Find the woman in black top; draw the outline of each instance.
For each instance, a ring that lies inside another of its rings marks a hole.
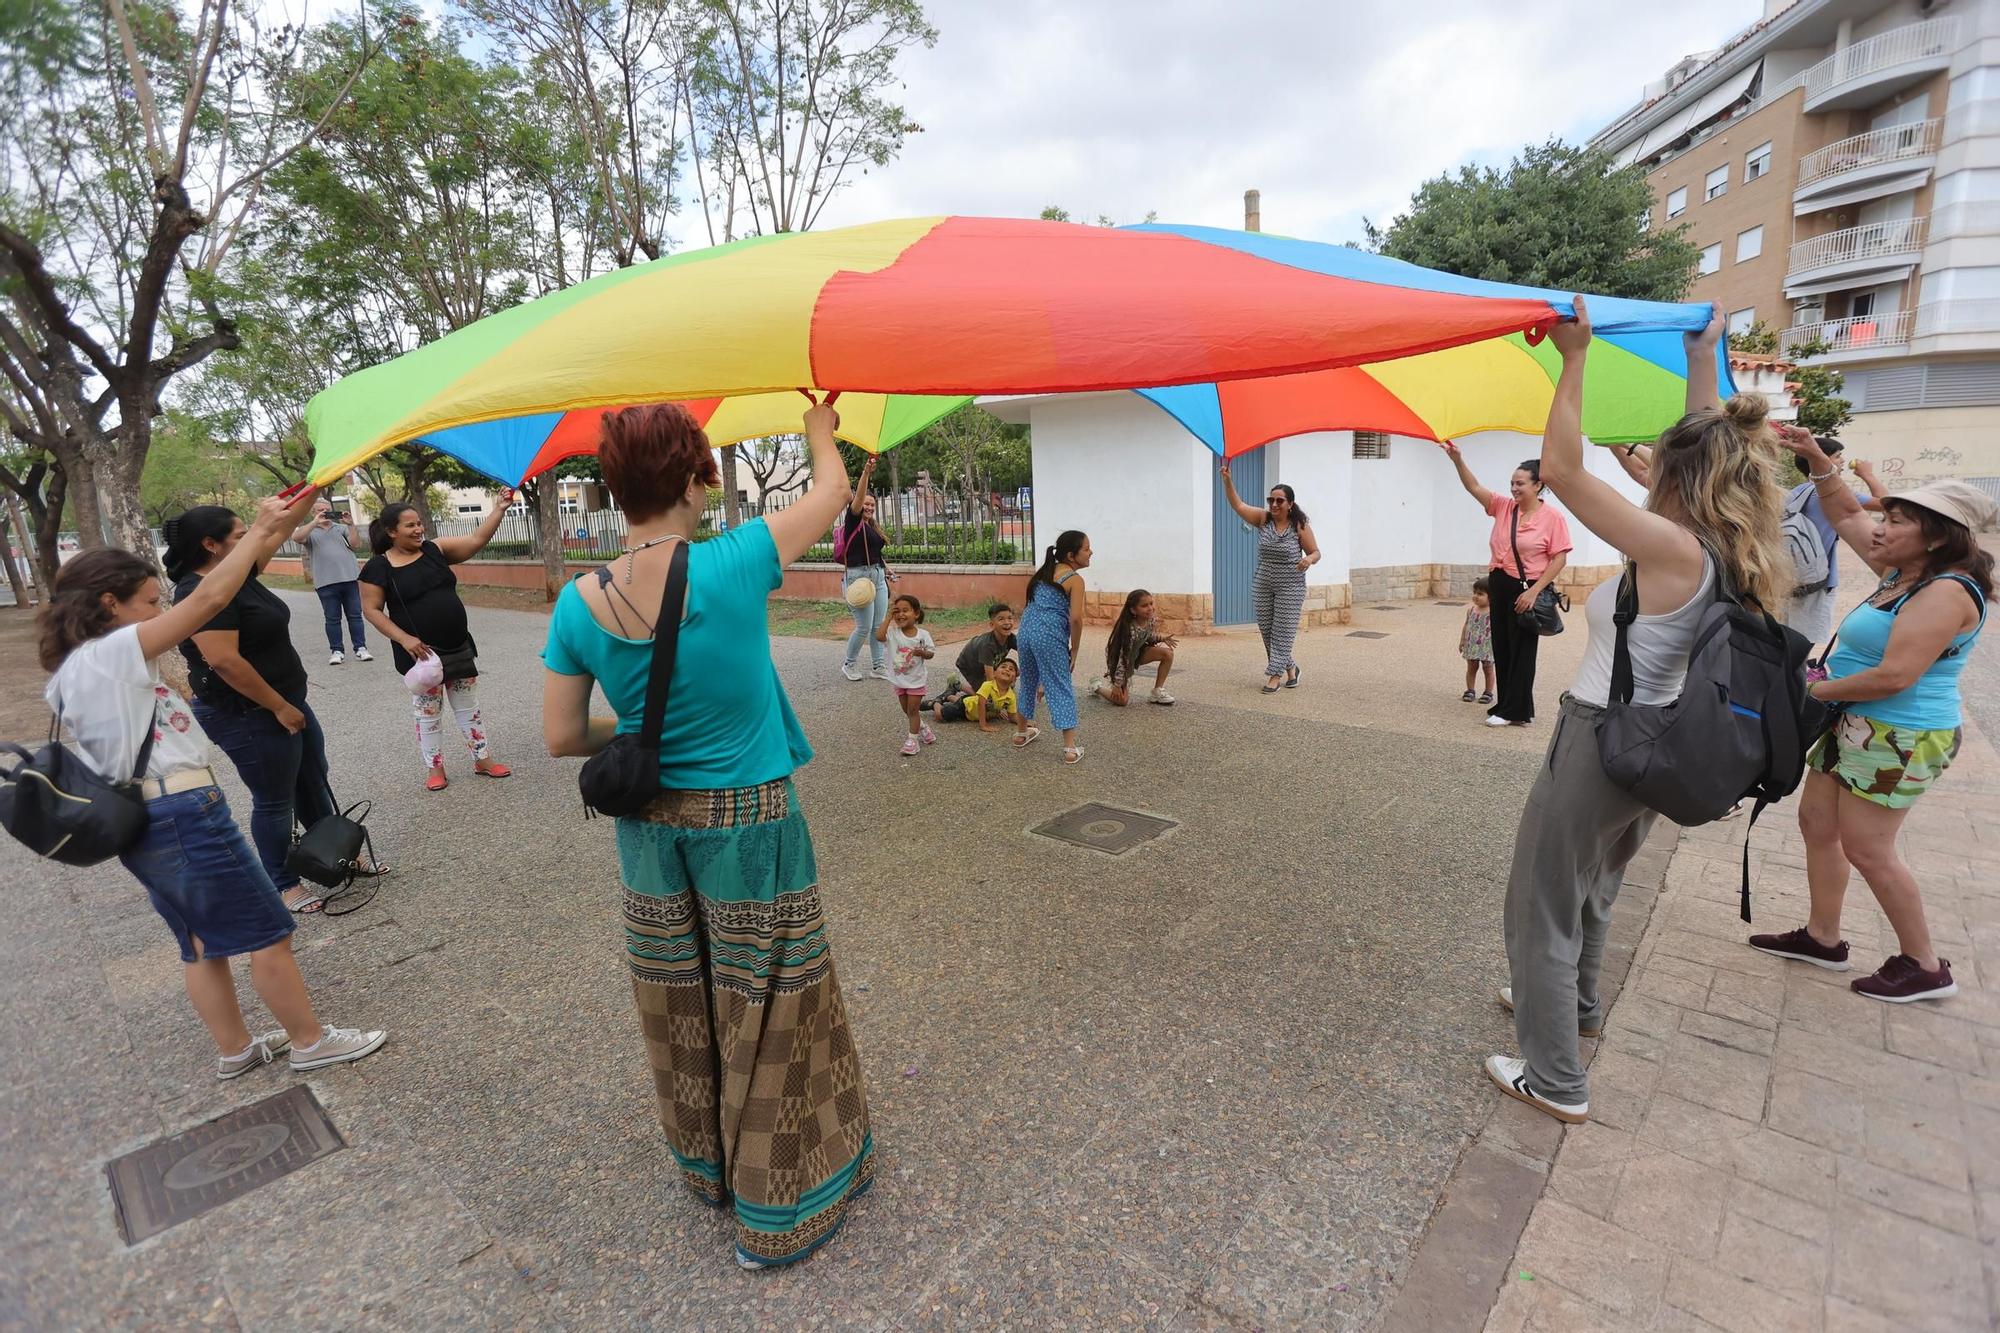
[[[207,734],[228,756],[252,795],[251,835],[261,863],[293,912],[318,911],[323,896],[286,867],[295,823],[308,828],[336,808],[329,784],[324,734],[307,701],[307,674],[290,637],[290,607],[252,574],[227,605],[181,646],[194,692],[193,712]],[[175,582],[175,602],[185,600],[247,533],[246,525],[226,508],[209,505],[192,509],[164,524],[166,571]]]
[[[442,761],[441,718],[447,695],[480,775],[507,778],[512,770],[492,757],[477,698],[476,649],[451,566],[475,557],[491,541],[514,493],[509,487],[471,535],[427,541],[420,513],[409,503],[390,504],[369,525],[374,556],[359,572],[364,615],[392,644],[397,673],[408,673],[418,660],[438,654],[446,665],[444,685],[415,693],[415,717],[428,790],[436,791],[448,786]]]
[[[858,579],[872,581],[874,597],[852,608],[856,627],[849,637],[842,672],[849,681],[863,679],[858,663],[862,643],[869,645],[872,665],[869,675],[887,680],[886,646],[874,633],[887,616],[888,602],[887,583],[897,579],[884,560],[886,537],[874,520],[877,502],[868,489],[877,459],[871,455],[862,469],[848,509],[843,513],[835,535],[836,558],[845,565],[842,581],[843,596]]]

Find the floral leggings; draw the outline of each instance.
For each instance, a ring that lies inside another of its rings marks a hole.
[[[414,709],[417,735],[426,771],[443,768],[441,730],[441,719],[447,693],[459,727],[475,760],[485,762],[491,753],[476,695],[477,677],[468,677],[414,695]]]

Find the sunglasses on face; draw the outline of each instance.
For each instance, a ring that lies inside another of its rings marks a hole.
[[[1287,503],[1284,497],[1272,497],[1266,502],[1273,507]]]

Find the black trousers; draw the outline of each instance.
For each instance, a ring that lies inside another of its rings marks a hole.
[[[1529,586],[1507,571],[1495,568],[1488,573],[1492,644],[1496,675],[1496,701],[1488,713],[1515,723],[1531,721],[1536,715],[1533,696],[1540,635],[1519,627],[1513,604]]]

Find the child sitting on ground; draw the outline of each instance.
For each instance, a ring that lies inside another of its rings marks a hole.
[[[996,718],[1018,723],[1016,687],[1019,673],[1018,659],[1011,653],[993,668],[993,677],[980,686],[978,690],[960,700],[941,703],[937,710],[938,721],[969,719],[977,722],[982,733],[995,731],[990,722]]]
[[[1474,582],[1472,605],[1468,608],[1461,634],[1459,649],[1466,664],[1465,686],[1461,700],[1489,705],[1494,701],[1495,669],[1492,647],[1489,581],[1483,577]],[[1483,668],[1484,692],[1476,695],[1473,686]]]
[[[1099,698],[1122,707],[1130,700],[1130,683],[1138,667],[1147,661],[1159,664],[1149,703],[1171,706],[1176,700],[1163,688],[1173,663],[1177,637],[1157,635],[1154,597],[1148,590],[1138,589],[1129,593],[1106,642],[1107,676],[1092,680],[1090,690]]]
[[[924,709],[938,707],[946,703],[960,703],[993,678],[998,664],[1015,650],[1015,611],[1007,604],[997,602],[988,607],[989,630],[969,640],[961,650],[955,662],[956,671],[948,676],[945,691],[923,704]]]
[[[928,725],[920,721],[918,705],[925,695],[928,661],[935,656],[935,644],[929,632],[922,628],[924,613],[920,600],[912,594],[898,594],[891,603],[888,617],[876,631],[877,640],[886,643],[889,653],[889,679],[907,723],[907,733],[900,752],[906,756],[918,753],[919,743],[936,744],[936,736]]]

